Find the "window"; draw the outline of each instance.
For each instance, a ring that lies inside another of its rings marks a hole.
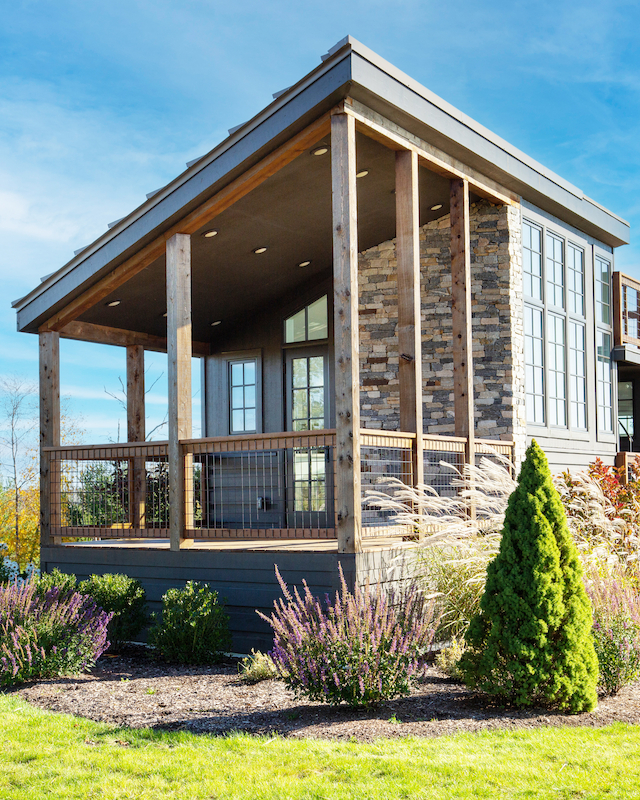
[[[257,359],[244,360],[230,361],[228,366],[229,372],[229,397],[230,419],[230,433],[248,433],[257,432]]]
[[[327,295],[325,295],[285,320],[285,343],[288,344],[325,339],[328,338],[328,318]]]
[[[577,429],[586,430],[587,426],[586,405],[587,392],[586,387],[586,356],[585,325],[570,320],[569,327],[570,369],[570,390],[571,426]]]
[[[591,332],[587,324],[589,291],[587,280],[587,251],[560,230],[549,230],[546,223],[538,224],[524,219],[523,224],[523,265],[526,413],[527,421],[537,425],[567,429],[567,431],[586,431],[590,417],[587,401],[589,396],[588,365],[595,359],[597,367],[597,406],[593,411],[597,417],[599,432],[612,434],[612,370],[610,360],[611,330],[611,262],[604,256],[594,254],[595,331]],[[596,354],[588,352],[587,342],[593,342],[592,333],[596,334]]]
[[[633,439],[634,433],[633,400],[633,381],[624,381],[618,383],[618,415],[619,437]]]
[[[607,325],[611,324],[610,297],[611,264],[600,256],[596,256],[594,268],[595,272],[596,319],[596,322]]]
[[[612,412],[612,386],[611,363],[610,357],[611,353],[611,335],[599,329],[596,334],[597,356],[597,405],[598,429],[606,433],[611,433],[613,429]]]
[[[548,318],[548,343],[549,361],[548,365],[549,379],[549,421],[552,426],[566,426],[566,383],[565,360],[565,320],[561,317],[549,313]]]
[[[319,430],[325,428],[325,356],[313,356],[311,357],[292,358],[292,411],[291,416],[292,430],[296,431]]]
[[[526,306],[525,311],[525,350],[526,372],[526,395],[527,417],[529,421],[541,424],[545,423],[544,408],[544,345],[542,321],[542,310]]]

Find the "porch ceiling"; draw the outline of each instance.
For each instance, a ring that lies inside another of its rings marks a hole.
[[[192,294],[193,338],[199,341],[214,341],[229,326],[307,283],[316,282],[332,273],[331,162],[330,152],[320,156],[311,155],[315,147],[304,153],[194,234],[192,238]],[[357,134],[357,170],[368,170],[368,174],[357,181],[359,250],[363,251],[395,236],[395,152],[364,135]],[[166,336],[165,260],[161,257],[80,317],[82,321],[161,336]],[[421,225],[449,212],[449,180],[420,167],[420,211]],[[219,233],[207,239],[202,234],[213,228]],[[254,254],[254,249],[265,246],[269,249],[263,254]],[[297,266],[308,259],[311,263],[307,268]],[[212,328],[211,323],[222,319],[222,325]],[[442,209],[431,211],[435,204],[442,204]],[[115,300],[121,301],[118,306],[108,307]],[[330,144],[329,136],[322,142]]]

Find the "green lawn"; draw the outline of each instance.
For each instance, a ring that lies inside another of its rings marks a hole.
[[[640,798],[640,726],[615,725],[604,729],[550,729],[457,736],[438,739],[381,740],[368,744],[259,738],[240,735],[226,738],[116,729],[78,718],[40,711],[13,697],[0,695],[0,797],[4,800],[115,798],[181,798],[437,798],[443,800],[454,798]]]

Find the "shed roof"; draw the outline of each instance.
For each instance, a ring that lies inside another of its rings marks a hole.
[[[252,119],[230,130],[228,137],[207,154],[188,164],[185,171],[160,190],[148,194],[145,202],[125,217],[111,225],[96,241],[80,251],[62,268],[44,278],[39,286],[13,304],[18,314],[18,330],[35,332],[50,316],[148,244],[343,99],[349,97],[538,206],[611,247],[629,243],[629,224],[584,195],[581,191],[446,102],[348,35],[328,51],[316,68],[292,86],[274,95],[274,101]]]

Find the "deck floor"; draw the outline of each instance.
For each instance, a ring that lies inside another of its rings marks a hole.
[[[182,549],[187,551],[202,550],[294,552],[298,551],[332,553],[337,551],[337,539],[259,540],[236,539],[236,540],[226,539],[224,540],[189,540],[190,544]],[[110,539],[99,541],[66,542],[61,545],[66,548],[102,548],[148,550],[169,550],[169,541],[165,539],[141,539]],[[400,537],[364,537],[363,542],[363,551],[367,552],[402,547],[410,548],[416,544],[412,541],[405,541]]]

